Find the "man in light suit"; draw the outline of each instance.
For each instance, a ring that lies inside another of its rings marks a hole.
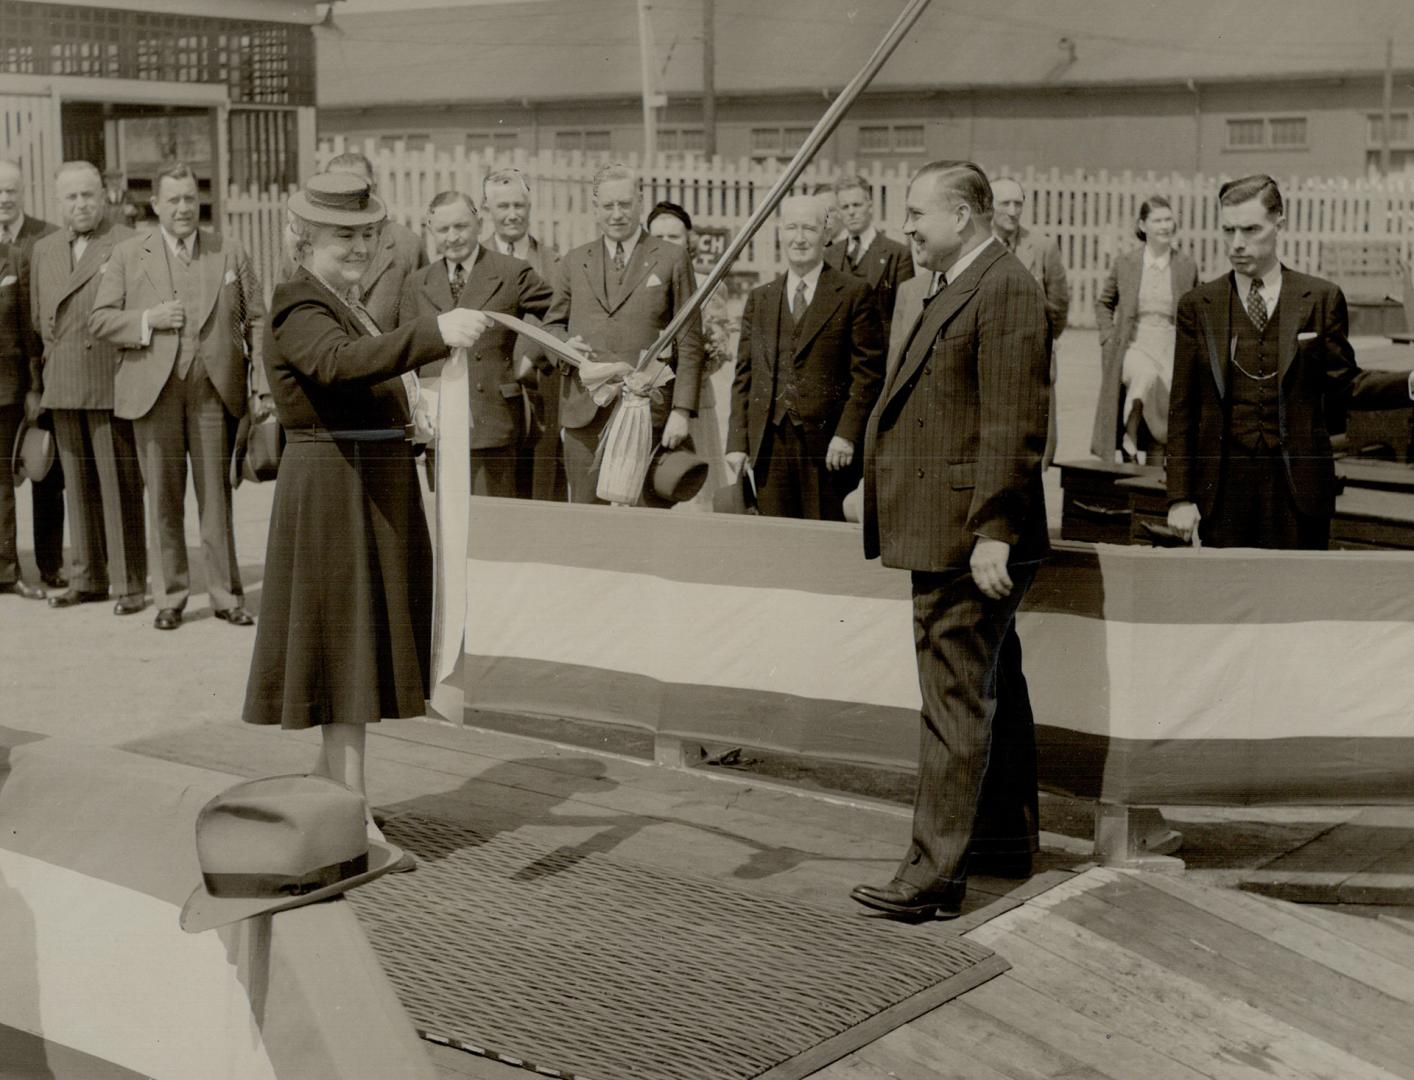
[[[10,457],[22,421],[40,422],[42,413],[37,389],[32,388],[32,369],[37,370],[42,360],[42,346],[30,318],[30,251],[36,239],[54,230],[55,226],[22,214],[22,175],[18,165],[0,158],[0,593],[9,592],[28,599],[45,599],[45,590],[24,581],[19,571],[15,486]],[[63,486],[61,470],[56,461],[43,481],[31,477],[35,557],[43,583],[63,587],[62,575]]]
[[[1004,859],[1007,873],[1028,872],[1037,839],[1034,729],[1014,617],[1041,560],[1049,551],[1041,468],[1046,429],[1050,343],[1041,293],[1024,266],[992,237],[990,186],[983,171],[971,162],[934,162],[922,168],[908,188],[905,226],[917,263],[933,273],[934,288],[881,394],[865,435],[864,555],[912,572],[915,644],[923,702],[918,785],[911,846],[889,884],[857,886],[851,894],[856,901],[891,918],[955,917],[961,910],[970,858]]]
[[[641,198],[637,173],[617,162],[600,169],[593,181],[592,207],[602,236],[569,252],[559,263],[553,303],[544,326],[562,338],[580,337],[600,361],[621,363],[630,371],[695,290],[687,249],[651,236],[641,226]],[[612,411],[612,405],[599,406],[573,370],[565,370],[561,387],[561,416],[570,499],[577,503],[601,502],[596,495],[598,469],[594,454]],[[700,318],[693,315],[672,347],[675,378],[654,393],[652,410],[654,439],[669,449],[678,447],[688,435],[688,419],[696,412],[703,356]],[[646,487],[641,501],[646,505],[664,506]]]
[[[379,241],[359,284],[359,299],[382,331],[392,330],[399,325],[399,305],[407,276],[428,263],[426,248],[421,237],[405,226],[389,218],[384,224]],[[346,172],[360,177],[370,183],[370,190],[377,192],[373,165],[365,155],[356,151],[349,151],[332,157],[324,169],[328,172]],[[280,281],[288,281],[296,267],[285,257],[281,263]]]
[[[817,197],[799,196],[781,202],[779,232],[789,264],[786,273],[749,293],[742,318],[725,460],[735,474],[750,460],[756,485],[758,507],[763,515],[844,521],[843,499],[858,483],[861,455],[856,453],[883,377],[883,345],[878,306],[868,282],[823,264],[825,211]]]
[[[459,306],[475,310],[503,312],[519,318],[544,316],[549,307],[553,291],[527,263],[479,244],[480,223],[473,199],[462,192],[448,191],[435,196],[428,208],[427,227],[440,258],[408,277],[400,307],[400,318],[405,324],[423,315],[438,315]],[[535,373],[530,360],[515,356],[516,335],[499,323],[493,323],[469,352],[468,387],[470,397],[472,494],[515,498],[520,460],[524,452],[525,411],[522,404],[523,383]],[[423,376],[439,375],[441,363],[419,369]]]
[[[994,219],[993,234],[1017,256],[1042,289],[1052,340],[1051,382],[1053,386],[1057,373],[1056,359],[1059,337],[1066,328],[1070,296],[1067,277],[1057,242],[1047,235],[1033,232],[1020,224],[1026,193],[1020,182],[1009,176],[993,180]],[[1053,462],[1057,441],[1057,399],[1052,393],[1046,447],[1043,459],[1044,468]]]
[[[524,388],[528,415],[523,442],[531,453],[521,455],[516,482],[518,497],[565,502],[567,494],[559,415],[560,373],[537,368]],[[492,225],[491,249],[529,264],[543,282],[553,283],[560,255],[555,247],[538,239],[529,232],[531,186],[523,173],[511,167],[489,172],[483,182],[483,208]],[[541,352],[533,343],[518,337],[513,351],[518,361],[532,361]],[[529,314],[526,321],[539,326],[540,318]]]
[[[105,223],[102,176],[90,163],[78,161],[61,164],[54,180],[65,228],[37,240],[31,254],[31,313],[44,345],[43,363],[38,370],[42,406],[53,414],[55,437],[64,472],[71,543],[70,589],[48,599],[56,609],[106,599],[110,588],[118,595],[115,614],[133,614],[145,608],[146,550],[141,477],[131,422],[114,415],[114,384],[119,350],[92,334],[87,324],[101,276],[116,243],[133,234],[126,226]]]
[[[1337,490],[1330,438],[1332,421],[1343,421],[1346,410],[1409,407],[1414,396],[1414,374],[1360,370],[1348,338],[1348,314],[1344,295],[1334,283],[1284,268],[1277,258],[1279,235],[1285,224],[1281,192],[1270,176],[1254,175],[1226,183],[1219,192],[1219,220],[1232,273],[1198,286],[1179,299],[1167,453],[1168,525],[1187,540],[1198,534],[1205,545],[1326,550]]]
[[[866,280],[875,296],[881,319],[887,327],[890,323],[899,286],[914,276],[913,261],[908,248],[875,229],[872,187],[863,176],[846,176],[835,182],[834,189],[836,206],[844,228],[843,243],[836,243],[826,249],[825,260],[832,268]]]
[[[246,411],[248,372],[263,316],[263,297],[248,256],[236,242],[198,228],[199,205],[196,177],[187,164],[166,165],[154,175],[152,203],[160,228],[118,243],[100,279],[89,324],[93,333],[122,349],[115,379],[115,415],[133,422],[160,560],[161,589],[153,588],[159,609],[153,625],[170,631],[180,626],[191,589],[184,516],[189,457],[195,490],[207,584],[215,616],[231,625],[248,626],[255,620],[243,606],[243,591],[234,543],[229,468],[235,424]]]

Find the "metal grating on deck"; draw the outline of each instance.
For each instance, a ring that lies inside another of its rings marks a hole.
[[[388,839],[418,855],[418,871],[384,877],[349,894],[382,962],[423,1036],[536,1069],[542,1074],[593,1080],[781,1080],[805,1075],[1007,968],[990,950],[933,926],[908,926],[816,909],[791,901],[747,893],[596,853],[544,849],[511,834],[485,835],[437,820],[407,814],[387,822]]]

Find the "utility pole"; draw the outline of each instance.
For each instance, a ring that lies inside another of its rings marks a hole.
[[[703,145],[704,156],[709,159],[717,154],[715,73],[715,0],[702,0],[703,14],[703,88],[702,113],[704,140]]]
[[[644,137],[644,167],[650,169],[656,165],[657,144],[656,135],[656,107],[660,98],[656,91],[653,68],[655,55],[649,11],[648,0],[637,0],[640,47]]]
[[[1393,85],[1393,58],[1394,38],[1389,36],[1387,43],[1383,85],[1382,135],[1380,157],[1380,171],[1383,178],[1389,178],[1391,169],[1392,113]]]

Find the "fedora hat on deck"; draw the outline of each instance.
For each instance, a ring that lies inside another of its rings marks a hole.
[[[335,896],[394,870],[404,853],[392,845],[367,838],[364,799],[350,788],[322,776],[286,775],[240,783],[211,799],[199,812],[194,834],[202,880],[184,905],[179,921],[182,929],[192,934],[255,916],[298,907]]]
[[[32,482],[40,482],[47,476],[56,457],[53,432],[23,419],[20,424],[12,451],[11,467],[13,474],[13,483],[17,485],[28,479]]]
[[[350,227],[358,227],[383,222],[387,216],[383,204],[373,193],[368,181],[354,174],[325,172],[311,176],[302,189],[290,195],[288,203],[289,210],[310,223]]]
[[[696,496],[706,481],[709,469],[707,462],[692,451],[690,440],[685,440],[678,449],[669,450],[660,446],[656,450],[651,460],[646,482],[660,499],[676,503],[688,501]]]

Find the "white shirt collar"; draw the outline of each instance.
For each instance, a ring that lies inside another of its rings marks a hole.
[[[861,256],[868,251],[878,234],[877,229],[871,223],[859,236],[860,245],[859,250]],[[852,237],[846,241],[846,253],[848,253],[848,248],[854,239]]]
[[[945,273],[944,277],[946,284],[951,285],[996,239],[989,235],[984,242],[957,260]]]
[[[184,239],[179,240],[163,227],[159,226],[159,230],[171,254],[180,256],[180,249],[184,249],[189,259],[195,257],[195,245],[197,233],[195,230]]]
[[[499,236],[495,238],[495,242],[497,251],[509,254],[511,256],[527,261],[530,253],[530,243],[529,234],[527,233],[509,245],[510,250],[506,253],[506,242]]]
[[[473,266],[479,255],[481,248],[479,242],[467,257],[459,261],[466,275],[469,276]],[[444,268],[450,282],[452,278],[453,274],[454,263],[444,257]]]
[[[806,304],[810,303],[813,299],[824,264],[822,262],[804,275],[797,274],[794,268],[788,268],[786,275],[786,295],[788,304],[794,294],[799,283],[804,282]]]
[[[1274,270],[1263,277],[1260,292],[1266,304],[1268,314],[1274,311],[1281,292],[1282,268],[1279,263]],[[1233,271],[1239,302],[1245,306],[1254,279],[1235,270]]]
[[[629,260],[642,233],[641,229],[636,231],[627,239],[622,241],[625,261]],[[604,240],[607,259],[612,260],[618,242],[611,240],[605,235]]]

